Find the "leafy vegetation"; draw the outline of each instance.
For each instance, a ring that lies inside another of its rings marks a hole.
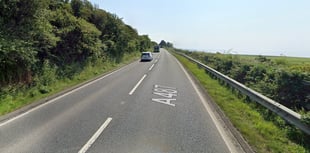
[[[202,69],[198,66],[180,55],[174,54],[178,59],[200,82],[208,92],[208,93],[212,98],[220,107],[233,124],[241,133],[246,140],[251,146],[255,152],[264,153],[270,152],[271,153],[283,152],[284,153],[308,153],[310,150],[309,142],[310,138],[305,134],[301,132],[295,128],[289,125],[283,120],[262,107],[258,104],[249,101],[247,97],[243,96],[236,91],[226,86],[223,86],[220,81],[217,80],[213,77],[207,74],[204,69]],[[239,69],[249,69],[245,66]]]
[[[150,48],[154,44],[147,35],[138,35],[138,31],[126,24],[114,14],[109,13],[92,5],[89,1],[85,0],[21,0],[2,0],[0,3],[0,102],[0,114],[11,111],[27,103],[34,99],[31,97],[40,97],[48,95],[78,82],[81,75],[86,74],[83,79],[95,76],[90,70],[98,73],[102,73],[119,64],[137,57],[138,53]]]
[[[297,63],[298,58],[292,58],[278,57],[268,58],[264,56],[250,56],[252,57],[216,53],[216,54],[201,52],[194,52],[182,51],[185,53],[215,69],[226,75],[227,75],[241,83],[245,84],[247,86],[292,109],[299,111],[303,110],[308,111],[310,106],[310,59],[306,60],[302,57],[300,63]],[[292,63],[290,59],[292,59]]]
[[[161,42],[159,44],[160,47],[165,48],[163,47],[173,48],[173,44],[169,42],[164,41],[166,40],[161,40]]]

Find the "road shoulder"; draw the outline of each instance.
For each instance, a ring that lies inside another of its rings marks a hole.
[[[209,106],[210,107],[212,112],[215,116],[216,120],[219,122],[221,127],[223,128],[226,135],[230,140],[233,144],[235,151],[238,152],[254,153],[254,152],[250,146],[245,140],[242,136],[240,132],[235,128],[229,119],[216,103],[214,101],[203,86],[201,84],[198,79],[194,76],[192,72],[185,68],[183,64],[174,56],[175,58],[178,62],[189,75],[192,80],[194,84],[202,95],[205,100],[206,104],[207,102]]]

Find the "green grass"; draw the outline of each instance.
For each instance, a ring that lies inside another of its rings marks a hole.
[[[310,58],[304,57],[298,57],[280,56],[262,56],[265,57],[273,63],[276,64],[277,67],[294,71],[296,70],[301,72],[305,72],[309,73],[310,71]],[[208,55],[215,55],[221,57],[231,58],[235,61],[239,61],[241,63],[256,64],[262,64],[258,61],[256,60],[254,60],[260,56],[258,55],[251,55],[231,54],[218,54],[212,53],[202,52],[203,54]]]
[[[22,107],[46,97],[50,96],[68,88],[86,81],[90,79],[125,65],[135,60],[139,57],[140,53],[134,53],[130,54],[124,55],[123,62],[117,64],[111,61],[103,62],[99,62],[93,65],[87,65],[85,69],[80,73],[76,75],[71,79],[67,79],[57,80],[48,86],[35,86],[31,88],[25,88],[21,86],[21,88],[15,87],[8,89],[7,93],[10,93],[5,95],[1,95],[0,102],[0,115],[3,115],[9,113]]]
[[[198,68],[199,67],[180,55],[174,54],[183,65],[196,77],[205,88],[214,101],[216,102],[233,124],[241,133],[246,140],[256,152],[263,153],[305,153],[310,151],[303,146],[295,143],[288,138],[288,130],[284,128],[280,128],[270,121],[266,121],[263,116],[256,108],[257,108],[255,103],[246,102],[245,98],[241,98],[230,89],[226,87],[221,85],[218,80],[212,79],[207,73],[206,75],[205,70]]]
[[[280,61],[284,61],[287,65],[291,66],[296,65],[301,65],[305,64],[310,65],[310,58],[304,57],[297,57],[281,56],[264,56],[269,59],[270,59],[270,60],[275,62]],[[259,56],[257,55],[235,55],[233,56],[238,56],[239,58],[243,60],[252,61]]]

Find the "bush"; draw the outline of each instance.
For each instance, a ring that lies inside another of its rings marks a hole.
[[[42,70],[38,77],[39,79],[39,84],[44,86],[48,86],[51,85],[56,82],[56,77],[57,79],[56,72],[56,67],[50,64],[51,63],[47,60],[45,60],[43,64]]]
[[[144,51],[151,47],[152,43],[147,35],[139,35],[137,30],[126,24],[117,15],[109,13],[94,6],[87,0],[80,0],[68,1],[58,0],[54,1],[48,0],[29,0],[25,1],[21,0],[5,0],[0,2],[0,102],[2,102],[6,95],[12,95],[13,97],[22,99],[27,96],[35,97],[41,93],[50,93],[53,88],[49,87],[59,80],[67,80],[72,79],[80,73],[84,71],[87,65],[95,65],[98,63],[104,63],[111,66],[110,61],[123,62],[123,57],[129,54],[134,55],[140,51]],[[25,103],[21,99],[20,104]],[[10,107],[11,111],[16,107]],[[106,65],[102,64],[103,68]]]
[[[306,112],[308,113],[302,115],[302,119],[301,119],[303,123],[308,124],[306,125],[310,126],[310,112]]]
[[[36,60],[35,56],[37,52],[36,52],[35,48],[32,47],[32,43],[28,41],[18,39],[9,37],[4,35],[0,33],[0,86],[4,87],[10,84],[27,83],[31,82],[31,69],[36,61]]]
[[[203,62],[209,66],[222,73],[234,79],[239,82],[248,86],[254,89],[272,99],[292,109],[298,109],[296,110],[305,109],[310,109],[305,106],[310,102],[310,81],[309,74],[307,70],[308,67],[306,65],[294,66],[287,66],[287,60],[283,58],[276,58],[274,64],[271,60],[264,56],[258,56],[248,61],[246,60],[242,61],[237,59],[230,55],[223,54],[217,53],[216,54],[201,52],[190,52],[181,50],[177,50],[187,54],[194,58]]]

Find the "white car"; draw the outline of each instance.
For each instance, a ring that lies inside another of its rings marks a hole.
[[[152,53],[150,52],[142,52],[141,57],[141,61],[152,61],[153,60]]]

